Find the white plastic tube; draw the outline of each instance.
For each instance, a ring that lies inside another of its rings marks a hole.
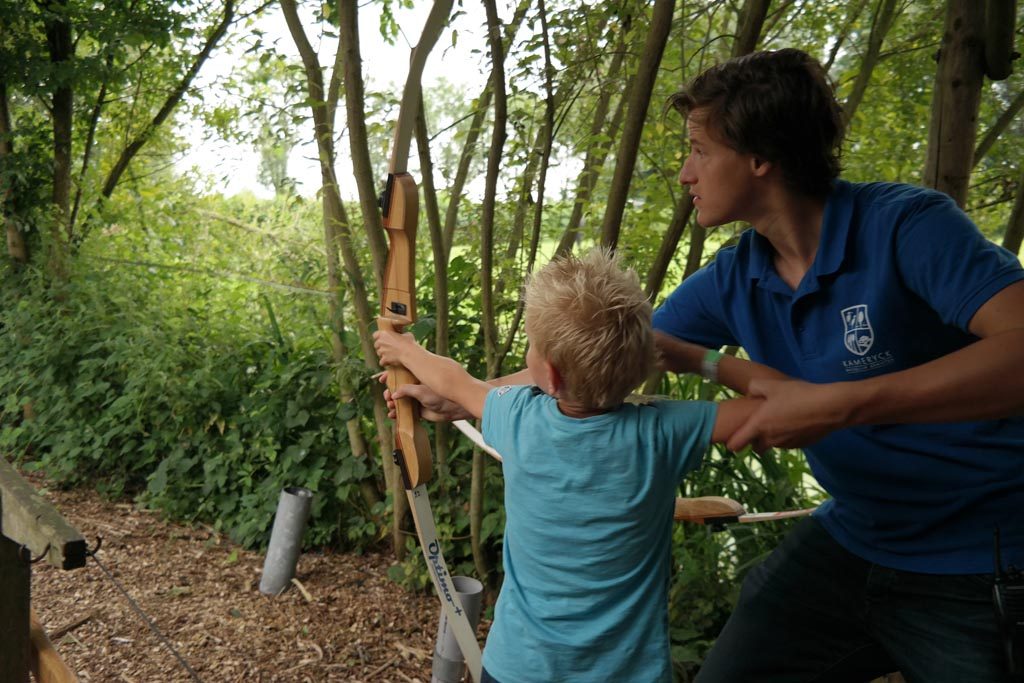
[[[460,683],[463,679],[465,668],[464,658],[445,614],[442,609],[433,655],[431,683]],[[469,577],[457,576],[452,578],[453,586],[465,611],[471,627],[475,631],[479,620],[483,590],[482,582]]]

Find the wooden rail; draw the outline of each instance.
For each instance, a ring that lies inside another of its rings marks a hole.
[[[5,683],[28,683],[30,670],[34,673],[38,683],[64,683],[76,681],[75,676],[62,662],[32,613],[30,598],[31,562],[44,560],[55,567],[67,570],[85,566],[87,544],[81,534],[67,523],[53,507],[0,456],[0,622],[4,630],[4,637],[0,639],[0,667]]]

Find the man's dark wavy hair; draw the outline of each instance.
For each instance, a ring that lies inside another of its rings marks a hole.
[[[698,111],[702,122],[713,136],[741,153],[753,154],[779,166],[789,187],[802,194],[817,197],[826,196],[840,172],[840,154],[844,131],[843,112],[835,97],[832,85],[822,65],[804,51],[788,48],[772,51],[760,51],[726,61],[708,69],[698,76],[686,88],[670,97],[669,104],[686,116]]]

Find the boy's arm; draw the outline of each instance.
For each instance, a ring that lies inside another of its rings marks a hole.
[[[764,401],[760,399],[744,398],[736,398],[719,402],[716,418],[711,437],[712,443],[726,443],[739,429]]]
[[[791,379],[790,377],[768,366],[726,354],[721,357],[718,366],[718,382],[742,394],[748,394],[750,382],[756,379]],[[655,341],[662,358],[662,365],[664,370],[677,373],[689,372],[699,374],[703,359],[708,349],[693,343],[685,341],[659,331],[655,331]]]
[[[421,417],[433,422],[446,422],[469,419],[473,416],[461,405],[448,399],[424,384],[400,386],[393,394],[385,389],[385,399],[387,403],[390,417],[394,417],[394,399],[410,397],[421,404]],[[488,386],[492,388],[507,385],[523,385],[532,384],[532,379],[529,370],[524,370],[515,373],[487,381]],[[386,376],[381,376],[381,383],[386,382]]]
[[[460,365],[452,359],[439,356],[430,352],[416,343],[412,336],[380,330],[374,334],[375,346],[383,366],[402,365],[414,374],[420,382],[441,397],[459,405],[472,416],[478,418],[482,417],[486,395],[493,386],[474,378]]]

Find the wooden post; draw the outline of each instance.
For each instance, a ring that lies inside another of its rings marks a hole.
[[[78,683],[78,678],[64,662],[54,648],[34,610],[30,608],[30,617],[31,627],[30,631],[31,649],[31,655],[30,667],[36,683]]]
[[[30,654],[29,621],[30,599],[30,566],[27,550],[21,545],[5,537],[0,528],[0,670],[3,674],[3,680],[12,683],[28,683]],[[4,503],[0,499],[0,510]]]
[[[84,566],[86,546],[84,537],[66,522],[54,508],[28,483],[24,480],[10,464],[0,457],[0,498],[4,502],[0,507],[0,532],[9,539],[26,548],[35,556],[45,555],[46,561],[53,566],[67,570]]]
[[[62,662],[37,621],[31,618],[30,595],[31,560],[34,555],[59,568],[71,570],[85,565],[86,544],[81,534],[67,523],[53,507],[0,456],[0,680],[4,683],[29,683],[29,672],[34,670],[37,683],[72,683],[78,679]]]

